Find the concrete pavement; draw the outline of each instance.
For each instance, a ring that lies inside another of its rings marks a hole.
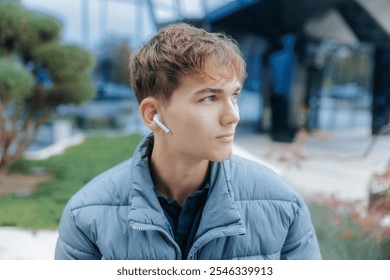
[[[54,250],[57,237],[58,236],[57,231],[47,230],[32,231],[13,227],[0,227],[0,260],[49,260],[54,258]]]
[[[242,149],[272,168],[304,197],[316,197],[320,196],[333,197],[350,201],[357,200],[366,201],[368,197],[368,187],[373,173],[383,173],[390,159],[390,135],[380,136],[367,156],[362,156],[370,145],[371,137],[369,130],[365,129],[347,129],[349,130],[336,131],[301,138],[299,142],[289,145],[271,142],[269,136],[255,135],[240,135],[236,137],[236,144]]]

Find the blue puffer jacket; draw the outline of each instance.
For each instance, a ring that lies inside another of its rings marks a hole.
[[[320,251],[307,207],[302,200],[288,185],[269,169],[254,162],[234,156],[229,160],[211,165],[210,190],[201,221],[192,247],[188,255],[189,259],[321,259]],[[152,148],[152,142],[148,136],[139,146],[131,159],[105,172],[94,179],[73,196],[64,210],[59,228],[59,234],[55,255],[57,259],[181,259],[180,248],[174,240],[173,233],[156,196],[148,166],[148,161]]]

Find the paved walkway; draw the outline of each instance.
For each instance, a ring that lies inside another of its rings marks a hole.
[[[48,230],[31,231],[13,227],[0,227],[0,260],[49,260],[54,258],[54,250],[57,237],[57,232]]]
[[[299,143],[288,145],[277,144],[271,141],[269,137],[260,135],[238,136],[236,140],[237,145],[272,168],[294,188],[305,197],[332,196],[345,200],[361,200],[366,201],[368,197],[368,187],[373,173],[383,173],[390,159],[390,135],[380,136],[377,140],[367,156],[362,156],[370,145],[371,137],[369,131],[362,129],[353,129],[345,131],[333,132],[326,135],[322,134],[315,136],[310,136]]]
[[[367,200],[369,180],[374,172],[383,172],[390,157],[390,136],[384,136],[380,137],[368,156],[364,157],[361,156],[370,143],[370,135],[366,130],[354,130],[332,133],[328,139],[311,136],[298,144],[288,145],[274,144],[268,137],[263,135],[237,136],[234,153],[258,161],[272,168],[294,188],[305,197],[332,196],[347,200]],[[37,231],[33,232],[17,228],[7,227],[0,227],[0,259],[53,259],[57,231]]]

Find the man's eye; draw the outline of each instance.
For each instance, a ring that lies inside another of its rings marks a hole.
[[[215,96],[209,96],[204,98],[200,101],[205,102],[211,102],[215,101]]]
[[[233,101],[237,101],[240,95],[240,92],[236,92],[238,93],[234,93],[231,97],[231,98]]]

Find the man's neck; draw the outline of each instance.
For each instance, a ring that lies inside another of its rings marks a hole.
[[[209,160],[189,160],[184,157],[178,156],[174,156],[170,153],[160,151],[154,147],[151,157],[150,164],[150,168],[153,181],[158,192],[177,201],[179,205],[183,206],[187,198],[207,181],[209,176]]]

